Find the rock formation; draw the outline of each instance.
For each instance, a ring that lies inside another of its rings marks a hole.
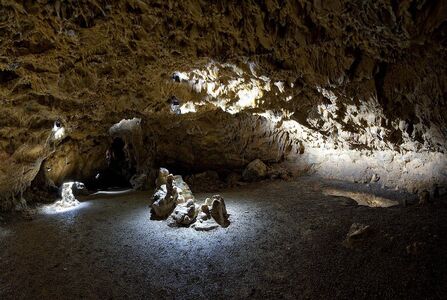
[[[252,160],[259,159],[266,163],[281,163],[296,174],[311,174],[363,183],[373,181],[379,185],[416,192],[432,189],[435,184],[443,191],[447,184],[447,105],[446,38],[447,4],[443,1],[293,1],[170,1],[158,0],[130,1],[16,1],[0,2],[0,208],[7,211],[25,200],[24,195],[39,171],[58,186],[70,179],[95,183],[95,176],[108,169],[106,153],[114,138],[121,138],[126,145],[134,173],[149,175],[161,165],[187,170],[192,174],[211,170],[229,172],[244,169]],[[139,123],[130,130],[111,130],[122,121]],[[174,115],[167,101],[173,97],[180,100]]]
[[[217,223],[223,227],[228,227],[230,223],[228,219],[229,217],[228,213],[227,212],[225,202],[223,198],[219,195],[214,195],[212,198],[212,202],[210,212],[210,214]]]
[[[165,168],[160,168],[159,171],[155,184],[156,186],[156,188],[158,188],[167,183],[167,178],[169,174],[169,171]]]
[[[66,182],[68,183],[64,183],[61,187],[61,199],[57,201],[53,204],[53,207],[57,208],[62,209],[73,207],[79,205],[79,201],[76,199],[75,194],[80,194],[85,188],[84,184],[80,182]]]
[[[167,176],[167,182],[158,189],[153,196],[152,201],[154,202],[151,204],[152,212],[152,217],[157,218],[166,218],[172,211],[177,204],[178,194],[173,184],[174,178],[172,174]]]
[[[176,225],[184,226],[188,226],[196,221],[196,219],[198,212],[198,206],[193,202],[195,201],[191,199],[186,202],[187,203],[182,203],[176,206],[173,213],[171,214],[171,218],[172,218]]]
[[[156,184],[160,185],[156,190],[152,198],[151,211],[152,214],[151,219],[166,219],[170,214],[169,226],[182,226],[186,227],[193,225],[192,227],[199,231],[208,231],[216,228],[220,226],[224,227],[228,227],[230,223],[228,219],[228,215],[223,197],[219,195],[215,195],[211,198],[207,198],[203,204],[199,205],[195,203],[195,199],[188,186],[179,175],[174,176],[165,168],[160,168]]]
[[[157,184],[161,184],[157,189],[154,194],[152,198],[152,202],[151,206],[152,210],[152,217],[162,219],[168,217],[176,206],[176,205],[184,203],[191,203],[187,201],[192,201],[194,204],[194,197],[187,184],[185,183],[180,175],[175,175],[169,174],[168,170],[164,168],[160,168],[159,175],[156,182]]]
[[[229,216],[226,210],[224,199],[219,195],[215,195],[211,198],[207,198],[204,203],[200,207],[200,211],[197,218],[197,223],[193,224],[193,228],[198,231],[209,231],[218,228],[219,226],[226,227],[230,226]]]

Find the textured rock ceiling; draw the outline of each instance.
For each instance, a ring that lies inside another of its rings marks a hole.
[[[2,207],[7,209],[21,201],[20,193],[27,189],[40,170],[58,185],[68,179],[88,180],[106,166],[105,153],[111,142],[109,127],[123,119],[141,118],[141,125],[136,131],[116,133],[134,147],[133,153],[137,161],[137,172],[147,172],[162,164],[177,165],[192,171],[239,169],[257,157],[269,163],[282,162],[297,173],[310,171],[329,177],[359,181],[379,180],[382,185],[416,190],[446,183],[447,91],[446,69],[447,5],[446,1],[336,1],[277,1],[273,0],[257,1],[100,1],[13,1],[1,0],[0,5],[0,190]],[[166,100],[173,95],[181,100],[183,115],[172,115]],[[60,119],[65,132],[59,141],[51,137],[54,120]],[[175,72],[181,75],[178,82],[171,79]]]

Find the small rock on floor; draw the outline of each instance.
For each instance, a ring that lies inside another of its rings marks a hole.
[[[199,231],[210,231],[219,227],[219,223],[218,225],[214,220],[208,220],[196,222],[192,227],[196,230]]]

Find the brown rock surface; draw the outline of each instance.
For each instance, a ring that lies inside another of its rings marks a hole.
[[[116,135],[108,130],[122,119],[141,118],[141,127],[130,133],[118,134],[124,141],[135,172],[149,174],[155,167],[175,165],[192,173],[214,170],[242,169],[253,159],[259,158],[266,162],[283,162],[296,173],[313,172],[328,177],[362,182],[376,173],[379,184],[413,190],[446,185],[447,106],[446,37],[447,4],[443,1],[266,1],[262,2],[244,1],[119,1],[2,1],[0,9],[0,208],[10,209],[20,202],[23,194],[40,170],[58,186],[67,180],[93,181],[97,173],[107,169],[106,153]],[[55,120],[61,120],[65,131],[64,139],[50,145],[48,141]],[[197,111],[173,116],[166,101],[173,95],[182,101],[182,112]],[[175,71],[187,76],[175,82],[170,78]]]

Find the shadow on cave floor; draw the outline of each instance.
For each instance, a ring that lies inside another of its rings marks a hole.
[[[440,299],[447,294],[446,257],[447,205],[440,201],[428,207],[410,206],[406,207],[374,208],[354,205],[340,197],[327,196],[322,193],[324,187],[334,185],[316,178],[304,177],[291,182],[275,181],[222,191],[230,216],[231,226],[209,232],[198,232],[191,228],[172,228],[167,226],[167,221],[150,221],[147,203],[151,193],[143,192],[97,198],[78,209],[54,215],[39,215],[30,221],[18,221],[0,226],[0,299],[45,298],[49,299],[78,298],[159,298],[198,299],[213,298],[227,299],[240,298],[305,298],[320,299],[409,298]],[[353,222],[370,225],[371,233],[363,242],[351,250],[341,245]],[[213,194],[195,194],[200,201]]]

